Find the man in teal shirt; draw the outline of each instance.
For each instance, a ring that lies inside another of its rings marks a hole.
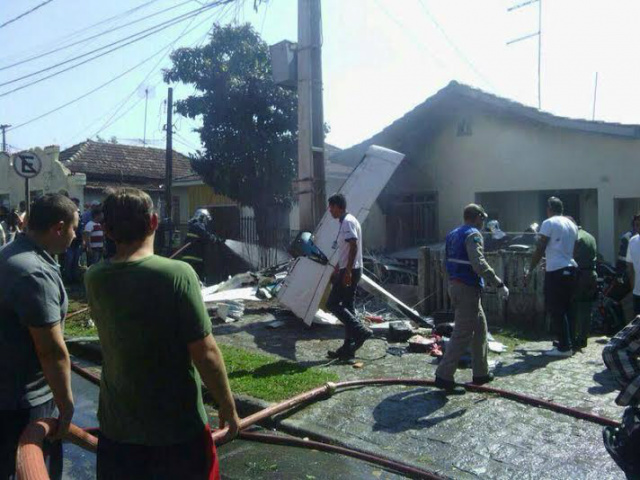
[[[158,221],[149,195],[137,189],[123,188],[112,192],[103,203],[105,233],[116,243],[116,256],[90,268],[86,275],[86,286],[91,314],[97,326],[103,355],[103,363],[98,414],[101,432],[97,458],[98,479],[152,478],[218,478],[217,464],[201,393],[201,377],[218,406],[221,426],[228,424],[230,437],[237,433],[239,422],[221,354],[211,334],[211,324],[204,305],[197,276],[189,264],[153,255],[153,243]]]

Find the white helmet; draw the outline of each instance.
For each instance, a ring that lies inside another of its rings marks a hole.
[[[197,209],[192,218],[192,220],[194,220],[205,225],[209,223],[212,219],[210,212],[207,210],[209,209],[202,208],[198,209]]]

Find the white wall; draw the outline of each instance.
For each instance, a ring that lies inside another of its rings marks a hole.
[[[613,261],[617,241],[614,231],[614,197],[637,197],[640,190],[640,140],[594,134],[589,134],[477,114],[471,118],[472,132],[470,136],[456,137],[456,126],[454,122],[443,130],[426,152],[427,160],[424,165],[431,173],[425,177],[423,188],[439,192],[439,234],[441,238],[459,223],[463,206],[474,201],[476,192],[597,189],[597,197],[588,200],[592,209],[597,205],[598,216],[597,223],[599,249],[608,261]],[[594,220],[582,219],[585,226]]]
[[[81,206],[85,201],[84,196],[84,186],[86,182],[85,174],[73,174],[58,161],[60,151],[58,146],[51,146],[44,149],[37,148],[32,150],[42,159],[42,170],[38,176],[30,180],[30,191],[40,190],[46,193],[58,193],[63,190],[69,193],[70,197],[80,199]],[[9,195],[11,207],[18,207],[20,201],[25,200],[25,180],[16,173],[12,165],[3,160],[0,164],[0,195]]]

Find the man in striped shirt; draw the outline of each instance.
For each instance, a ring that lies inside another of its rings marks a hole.
[[[87,254],[87,265],[90,266],[98,262],[102,259],[104,248],[104,234],[102,224],[103,215],[101,209],[92,209],[92,219],[86,225],[84,229],[84,243]]]

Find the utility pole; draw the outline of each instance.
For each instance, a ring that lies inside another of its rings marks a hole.
[[[313,231],[324,214],[326,198],[325,194],[323,98],[321,46],[321,7],[320,0],[298,0],[298,144],[298,191],[301,231]]]
[[[510,12],[529,6],[535,3],[538,3],[538,31],[512,40],[508,41],[507,46],[530,38],[537,37],[538,39],[538,48],[537,71],[537,86],[538,108],[541,109],[541,51],[542,44],[541,42],[542,36],[542,0],[528,0],[508,8],[507,11]]]
[[[1,125],[0,126],[0,130],[2,130],[2,152],[7,152],[6,137],[6,130],[12,126],[8,124],[3,124]]]
[[[173,161],[172,138],[172,128],[173,90],[171,86],[168,88],[167,111],[167,118],[166,131],[167,135],[166,142],[166,156],[165,179],[165,214],[164,216],[168,223],[167,234],[167,243],[165,243],[169,251],[171,248],[171,242],[173,231],[172,208],[172,173]]]

